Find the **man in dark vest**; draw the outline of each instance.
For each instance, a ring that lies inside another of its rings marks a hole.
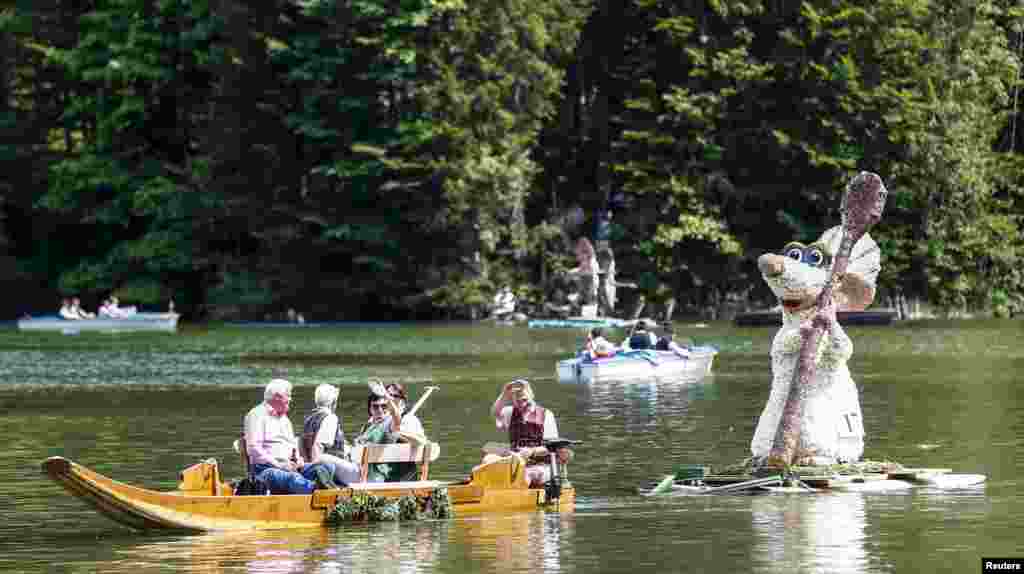
[[[345,485],[360,481],[360,466],[347,459],[347,447],[340,418],[335,412],[339,393],[338,387],[328,384],[321,384],[316,389],[314,395],[315,409],[305,418],[300,445],[301,453],[304,459],[311,462],[321,462],[334,466],[334,482],[340,485]]]
[[[543,445],[544,440],[559,437],[554,413],[536,403],[532,389],[528,381],[520,379],[506,384],[501,393],[492,406],[492,412],[498,429],[509,432],[510,453],[522,457],[527,463],[525,475],[530,487],[541,486],[550,479],[550,469],[547,449]],[[559,449],[558,456],[562,462],[567,462],[572,454],[568,449]],[[490,454],[484,458],[484,464],[499,459],[498,455]]]

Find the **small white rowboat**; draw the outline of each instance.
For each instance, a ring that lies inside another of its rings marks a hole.
[[[57,316],[46,316],[21,319],[17,322],[18,329],[22,331],[54,331],[66,334],[77,334],[81,332],[104,332],[108,333],[154,331],[175,332],[180,315],[172,313],[137,313],[127,318],[99,318],[72,320],[63,319]]]
[[[619,353],[612,357],[593,360],[576,358],[559,361],[556,367],[559,382],[568,383],[588,383],[606,381],[659,380],[673,381],[680,380],[699,380],[711,372],[713,361],[718,352],[716,348],[709,346],[690,347],[684,355],[669,351],[659,351],[647,350]]]

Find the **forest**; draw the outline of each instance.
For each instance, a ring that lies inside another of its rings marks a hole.
[[[890,191],[884,217],[871,233],[883,252],[878,301],[919,300],[952,315],[983,312],[1005,317],[1024,311],[1024,129],[1019,119],[1024,10],[1015,0],[71,0],[0,1],[0,288],[0,317],[55,311],[61,296],[80,295],[88,307],[114,292],[125,302],[158,308],[171,300],[193,320],[264,317],[296,308],[315,320],[465,319],[482,316],[497,290],[510,285],[525,309],[538,309],[566,284],[578,238],[603,239],[611,248],[624,289],[616,315],[639,296],[655,306],[672,300],[677,312],[718,319],[726,309],[773,305],[755,258],[792,240],[808,242],[839,222],[839,202],[846,182],[861,169],[879,173]]]

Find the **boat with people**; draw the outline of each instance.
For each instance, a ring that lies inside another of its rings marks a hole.
[[[619,352],[610,357],[591,358],[587,356],[580,356],[559,361],[556,366],[558,380],[562,383],[591,383],[607,381],[656,380],[699,380],[711,373],[712,366],[718,351],[714,346],[704,345],[689,347],[683,351],[665,351],[649,349]]]
[[[77,334],[81,332],[123,333],[128,332],[172,332],[176,331],[180,316],[176,313],[162,313],[138,312],[131,315],[117,318],[111,317],[99,317],[75,319],[66,319],[58,315],[37,316],[22,318],[17,321],[17,328],[22,331],[43,331],[60,332],[66,334]]]
[[[634,324],[636,321],[609,317],[569,317],[565,318],[531,319],[526,323],[529,328],[566,328],[589,329],[597,327],[612,328],[626,328]]]
[[[428,463],[437,458],[440,448],[437,443],[366,445],[355,448],[351,457],[363,465],[401,461],[415,462],[421,465],[420,480],[401,482],[362,482],[314,491],[310,494],[236,494],[235,485],[224,479],[216,459],[208,459],[182,470],[177,490],[157,491],[120,482],[60,456],[51,457],[42,462],[42,472],[70,493],[112,520],[138,530],[180,530],[197,532],[254,529],[281,529],[317,527],[345,522],[347,518],[360,517],[359,509],[393,504],[395,508],[434,508],[436,517],[446,516],[435,511],[441,500],[456,517],[483,513],[539,510],[570,511],[575,507],[575,489],[567,478],[565,466],[551,457],[554,479],[539,487],[531,487],[525,479],[526,463],[516,456],[475,467],[467,479],[456,481],[427,480]],[[567,439],[555,439],[544,442],[549,449],[556,449],[575,442]]]

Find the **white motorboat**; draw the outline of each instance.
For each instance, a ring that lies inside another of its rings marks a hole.
[[[579,357],[558,361],[556,369],[559,382],[568,383],[586,383],[606,381],[657,380],[675,381],[680,380],[699,380],[711,372],[713,361],[719,350],[711,346],[693,346],[680,353],[669,351],[641,350],[621,352],[611,357],[593,360]]]

